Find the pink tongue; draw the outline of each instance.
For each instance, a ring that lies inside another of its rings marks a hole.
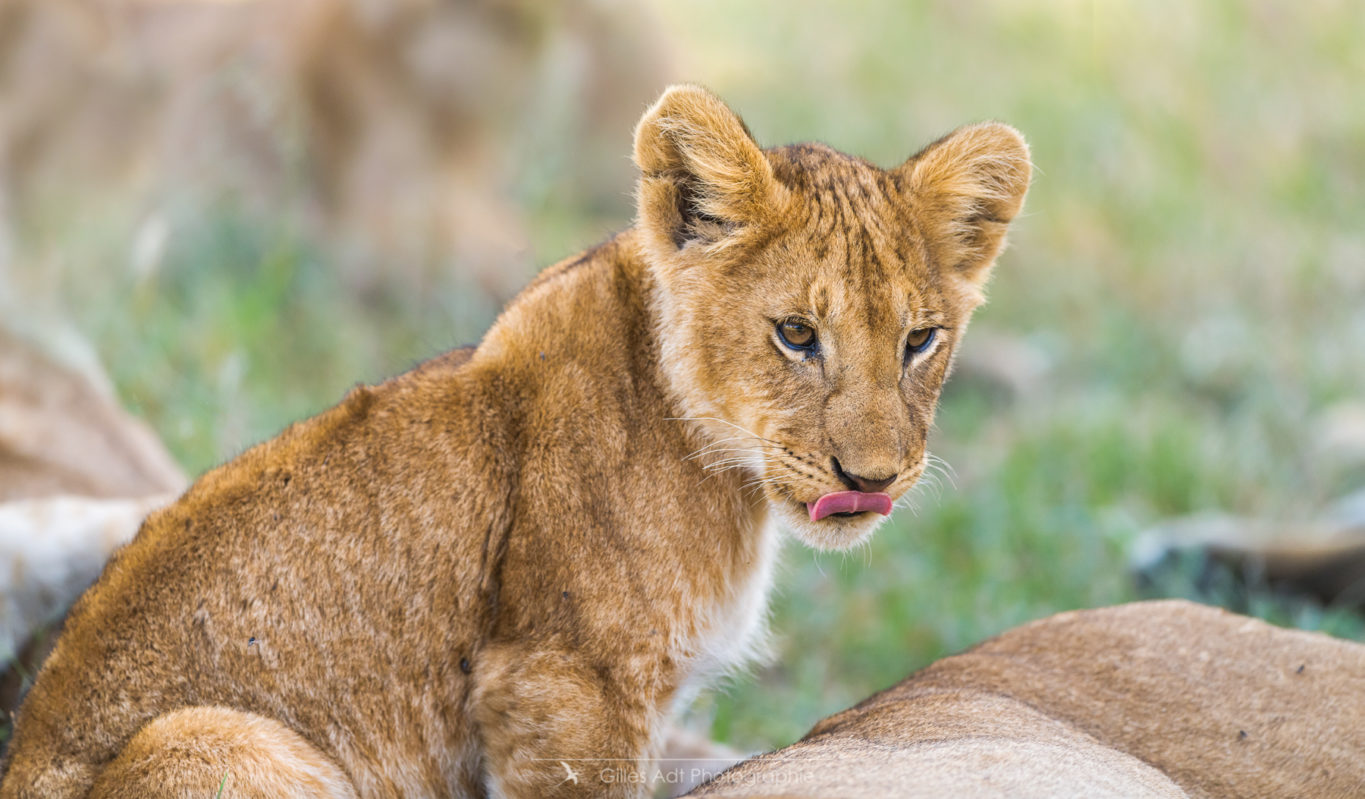
[[[826,494],[813,503],[807,503],[809,515],[812,521],[818,521],[832,514],[839,513],[853,513],[865,511],[871,511],[885,516],[890,514],[892,509],[892,500],[887,493],[867,493],[855,491],[845,491]]]

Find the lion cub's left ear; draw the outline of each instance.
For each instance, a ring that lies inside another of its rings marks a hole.
[[[721,100],[699,86],[681,85],[670,87],[641,118],[635,133],[635,160],[641,171],[638,202],[641,226],[656,252],[677,251],[692,242],[723,246],[737,241],[745,231],[758,227],[771,213],[780,189],[770,164],[740,119]]]
[[[985,281],[991,265],[1004,247],[1007,226],[1022,208],[1031,173],[1028,147],[1019,131],[1002,123],[985,123],[961,128],[921,151],[897,169],[929,239],[930,249],[938,263],[954,270],[979,287]]]

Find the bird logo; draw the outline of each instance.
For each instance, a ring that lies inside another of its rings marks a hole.
[[[575,785],[579,785],[578,774],[565,762],[560,760],[560,764],[565,769],[567,776],[557,785],[561,785],[570,781]]]

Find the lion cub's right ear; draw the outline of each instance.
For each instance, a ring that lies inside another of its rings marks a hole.
[[[635,133],[635,160],[642,173],[638,194],[640,224],[653,250],[659,252],[677,251],[695,241],[713,249],[722,249],[740,240],[744,232],[761,225],[773,209],[779,186],[766,158],[738,116],[709,91],[693,85],[671,86],[640,120]]]

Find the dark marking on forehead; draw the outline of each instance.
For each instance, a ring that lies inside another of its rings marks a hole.
[[[789,188],[796,191],[811,191],[823,180],[827,179],[829,168],[844,169],[861,167],[875,169],[872,165],[863,160],[838,151],[819,143],[802,143],[768,149],[764,151],[773,168],[775,177]]]
[[[887,223],[888,212],[895,221],[898,216],[887,208],[885,198],[873,177],[855,174],[832,190],[839,214],[838,234],[842,239],[852,273],[873,286],[885,284],[892,276],[892,271],[903,268],[903,262],[898,256],[895,241],[902,233],[895,222]]]
[[[908,325],[911,321],[911,317],[922,312],[926,305],[924,293],[920,288],[912,286],[907,297],[908,302],[906,315],[902,320],[902,324]]]
[[[794,192],[819,195],[838,190],[849,197],[874,201],[890,201],[902,193],[897,185],[898,175],[884,171],[865,159],[843,153],[819,143],[802,143],[764,150],[778,180]]]
[[[810,298],[812,310],[820,319],[824,319],[828,317],[832,300],[828,286],[822,284],[818,284],[812,288],[811,298]]]
[[[899,185],[899,174],[894,172],[881,172],[873,176],[873,184],[880,196],[882,201],[891,207],[899,206],[904,201],[904,194]]]

